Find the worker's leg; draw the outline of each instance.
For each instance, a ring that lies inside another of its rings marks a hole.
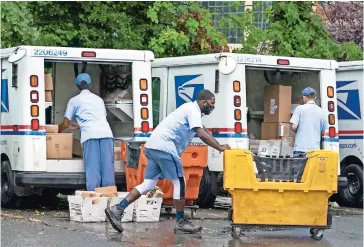
[[[90,139],[86,141],[82,144],[83,150],[83,155],[84,165],[86,176],[86,186],[88,191],[94,191],[95,189],[96,188],[101,186],[100,164],[100,144],[99,139]]]
[[[111,138],[102,138],[101,140],[100,138],[100,142],[101,172],[101,181],[102,187],[115,185],[114,161],[114,146],[113,139]]]
[[[181,219],[184,219],[184,215],[185,199],[186,182],[184,177],[178,177],[177,179],[173,179],[171,180],[174,186],[174,188],[173,197],[176,210],[176,217],[177,221]]]
[[[105,213],[109,221],[115,230],[122,232],[123,230],[121,223],[121,219],[123,216],[124,211],[127,207],[141,196],[147,192],[152,190],[155,186],[161,173],[161,171],[158,165],[155,160],[156,156],[151,153],[146,149],[147,163],[145,175],[145,178],[142,184],[139,185],[132,189],[125,199],[122,200],[119,204],[114,206],[110,208],[105,209]]]
[[[203,227],[196,226],[189,221],[185,219],[184,214],[185,202],[186,182],[184,176],[182,163],[179,157],[176,157],[170,154],[162,151],[159,155],[158,164],[161,169],[163,177],[169,180],[171,180],[174,186],[174,191],[173,195],[174,203],[176,210],[176,225],[174,230],[175,232],[190,233],[196,233],[201,231]]]
[[[157,161],[160,157],[159,156],[159,151],[146,149],[145,156],[146,154],[147,159],[147,163],[146,170],[143,183],[139,185],[132,189],[125,199],[121,201],[119,205],[120,207],[125,209],[128,205],[132,203],[136,200],[142,195],[154,189],[158,181],[158,179],[162,177],[161,169],[160,168]]]

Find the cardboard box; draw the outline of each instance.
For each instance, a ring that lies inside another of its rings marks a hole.
[[[263,122],[261,128],[261,139],[264,140],[278,140],[289,139],[293,139],[294,134],[290,129],[290,123],[277,123]]]
[[[114,147],[114,160],[121,160],[121,147]]]
[[[46,125],[45,127],[46,129],[46,133],[58,133],[58,125]]]
[[[83,157],[83,151],[82,146],[79,140],[75,139],[73,139],[73,143],[72,154],[80,157]]]
[[[291,115],[291,106],[292,90],[290,86],[274,85],[268,85],[270,86],[265,86],[264,91],[264,122],[289,122]]]
[[[45,87],[45,91],[52,91],[53,89],[53,83],[52,74],[44,74]]]
[[[52,98],[53,91],[45,91],[45,102],[52,102],[53,100],[53,96]]]
[[[107,192],[103,193],[101,193],[101,197],[117,197],[117,193]]]
[[[290,140],[282,140],[281,146],[281,150],[280,155],[285,157],[288,156],[293,157],[294,143],[294,141]]]
[[[46,137],[47,159],[72,159],[72,155],[73,137],[72,133],[47,133]]]

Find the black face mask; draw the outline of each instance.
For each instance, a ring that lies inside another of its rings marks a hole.
[[[208,115],[214,110],[214,106],[211,105],[207,103],[208,104],[204,105],[201,111],[204,115]]]

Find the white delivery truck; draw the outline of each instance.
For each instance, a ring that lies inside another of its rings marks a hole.
[[[75,84],[75,77],[78,73],[85,72],[89,73],[93,82],[91,91],[105,99],[106,107],[108,114],[107,118],[115,137],[132,138],[143,142],[149,136],[153,120],[151,112],[151,62],[154,58],[154,54],[150,51],[80,48],[20,46],[1,50],[1,182],[1,202],[3,206],[11,204],[17,196],[26,196],[30,195],[39,188],[76,189],[85,187],[85,176],[82,158],[73,157],[69,159],[48,159],[45,124],[59,124],[63,119],[68,100],[80,92]],[[116,183],[121,186],[125,181],[124,172],[119,160],[115,160]],[[51,86],[52,90],[45,92],[45,74],[48,70],[52,73],[53,81]],[[74,138],[79,140],[80,132],[72,134]]]
[[[357,61],[353,62],[340,62],[336,74],[336,79],[339,133],[339,142],[341,166],[341,172],[342,176],[346,176],[348,180],[348,186],[340,189],[339,194],[339,202],[344,205],[353,206],[362,206],[363,200],[363,171],[364,149],[364,140],[363,136],[364,128],[363,118],[364,104],[364,99],[363,68],[364,64],[363,61]]]
[[[216,95],[216,108],[212,114],[203,118],[203,123],[220,143],[229,145],[234,148],[249,148],[249,139],[261,139],[261,129],[264,113],[264,86],[274,84],[291,86],[293,103],[300,100],[302,90],[306,87],[311,87],[315,89],[318,95],[317,102],[323,109],[330,125],[328,136],[322,137],[322,148],[339,151],[337,111],[336,84],[336,70],[338,66],[337,61],[284,57],[221,53],[222,54],[213,54],[157,59],[153,61],[152,66],[153,128],[160,121],[183,103],[195,100],[199,91],[206,88]],[[223,154],[209,147],[208,169],[205,169],[200,188],[200,193],[197,203],[202,207],[209,207],[213,206],[216,196],[222,192],[223,182]],[[196,138],[192,141],[191,145],[203,145],[202,141]],[[275,111],[275,102],[270,102],[273,111]],[[344,177],[339,179],[345,183]],[[291,104],[291,99],[287,100]]]

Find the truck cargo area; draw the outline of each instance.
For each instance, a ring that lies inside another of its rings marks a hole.
[[[252,144],[252,140],[285,140],[290,141],[294,138],[289,137],[289,120],[295,109],[298,105],[302,104],[301,93],[304,88],[311,87],[316,90],[317,98],[316,103],[320,106],[320,73],[317,71],[306,71],[274,69],[258,67],[246,67],[246,95],[247,117],[247,130],[248,136]],[[258,143],[252,152],[258,152]],[[279,133],[279,126],[284,126],[281,133]],[[277,86],[287,86],[278,89]]]
[[[53,62],[45,61],[45,73],[52,74],[52,87],[47,86],[46,80],[46,99],[45,105],[46,125],[57,125],[63,121],[65,111],[69,100],[80,92],[75,83],[76,78],[76,74],[84,72],[90,75],[92,82],[91,91],[103,99],[107,110],[107,118],[113,133],[115,139],[114,143],[115,157],[115,171],[118,177],[124,174],[123,168],[120,161],[120,140],[125,138],[128,139],[133,137],[133,115],[131,63],[118,63],[110,64],[94,62],[87,62],[87,64],[79,62]],[[66,157],[52,158],[47,154],[47,174],[65,173],[70,175],[84,172],[82,157],[82,148],[79,140],[81,136],[80,130],[72,131],[67,129],[63,132],[73,133],[72,140],[67,140],[67,144],[72,146],[72,158]]]

